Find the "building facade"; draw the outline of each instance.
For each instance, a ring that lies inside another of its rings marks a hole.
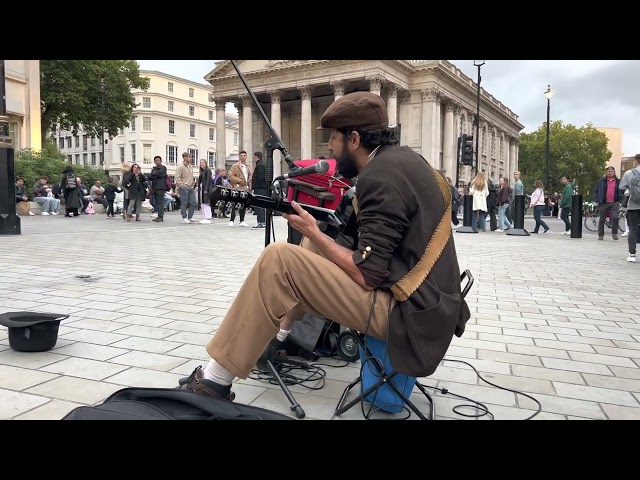
[[[145,174],[153,168],[153,156],[161,155],[170,175],[174,179],[176,167],[184,152],[191,153],[194,166],[202,158],[213,168],[218,162],[218,130],[224,139],[223,143],[229,146],[225,151],[225,156],[238,154],[239,136],[237,115],[227,112],[220,118],[216,117],[211,87],[159,72],[141,70],[140,75],[150,79],[150,86],[146,92],[133,90],[137,106],[128,127],[122,129],[116,137],[110,138],[105,136],[104,150],[99,138],[92,137],[81,131],[76,137],[62,129],[51,133],[62,154],[67,155],[70,163],[94,166],[98,169],[102,165],[109,175],[119,177],[122,162],[138,163]],[[225,125],[220,130],[217,125]]]
[[[613,166],[618,174],[620,175],[622,167],[622,157],[623,159],[622,142],[623,130],[620,128],[596,127],[597,130],[605,134],[608,140],[608,149],[612,154],[606,165],[609,166]]]
[[[42,145],[41,120],[40,77],[40,67],[39,60],[5,60],[5,79],[7,115],[9,119],[9,132],[15,150],[28,149],[40,150]]]
[[[322,114],[334,100],[354,91],[370,91],[383,97],[387,106],[390,125],[399,125],[401,133],[400,143],[409,146],[422,155],[435,167],[454,180],[469,181],[471,167],[458,167],[458,138],[463,134],[475,134],[474,122],[477,98],[477,84],[449,62],[444,60],[237,60],[238,67],[255,95],[270,124],[278,134],[293,159],[309,159],[328,154],[328,132],[315,130]],[[524,127],[518,120],[518,116],[482,88],[480,107],[480,167],[493,177],[505,175],[511,178],[518,165],[518,135]],[[264,151],[264,144],[272,134],[230,61],[220,61],[205,78],[213,87],[216,115],[220,115],[229,101],[236,106],[239,116],[239,133],[241,149],[251,152],[257,150]],[[277,150],[274,154],[273,177],[288,170]],[[231,147],[218,138],[217,150],[224,153]]]

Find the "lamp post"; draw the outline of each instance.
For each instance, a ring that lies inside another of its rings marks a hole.
[[[475,140],[476,146],[475,173],[477,174],[479,171],[479,158],[480,154],[479,145],[479,135],[480,113],[481,86],[481,67],[485,64],[485,60],[474,60],[474,66],[476,66],[478,70],[477,81],[477,105],[475,122],[476,132],[476,136]]]
[[[547,109],[546,132],[546,141],[545,164],[545,168],[544,185],[545,191],[548,191],[549,187],[550,148],[550,102],[554,93],[551,89],[549,84],[548,87],[544,94],[547,100]]]
[[[0,60],[0,235],[21,235],[21,222],[16,212],[15,176],[14,149],[9,131],[9,125],[6,106],[5,77],[5,60]]]
[[[104,171],[105,151],[104,127],[104,94],[105,90],[104,79],[101,79],[101,146],[102,151],[101,155],[100,164]]]

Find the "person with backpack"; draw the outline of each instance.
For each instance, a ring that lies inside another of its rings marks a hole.
[[[603,241],[604,237],[604,227],[607,216],[610,215],[612,226],[612,238],[618,241],[619,215],[619,208],[623,195],[621,195],[619,189],[620,179],[616,176],[616,172],[614,166],[608,166],[606,170],[605,176],[600,178],[596,184],[594,191],[594,201],[598,204],[599,210],[598,239]]]
[[[627,207],[627,228],[629,232],[628,239],[628,244],[629,254],[627,261],[632,263],[636,263],[636,245],[638,241],[638,233],[640,222],[640,154],[636,154],[635,158],[634,167],[625,173],[619,184],[620,193],[624,195],[626,190],[629,189],[629,195]]]
[[[62,187],[65,201],[65,217],[80,216],[79,212],[83,207],[83,197],[82,193],[78,187],[76,180],[76,174],[71,165],[67,165],[62,172],[62,177],[60,183]]]

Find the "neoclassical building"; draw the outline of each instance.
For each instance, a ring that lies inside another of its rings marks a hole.
[[[383,97],[387,105],[390,125],[399,124],[402,144],[409,146],[421,154],[434,166],[456,181],[458,137],[465,133],[476,133],[473,124],[476,110],[477,84],[447,60],[237,60],[237,65],[268,118],[294,160],[316,158],[327,153],[328,132],[315,130],[322,114],[333,100],[353,91],[370,91]],[[494,178],[506,174],[510,179],[518,164],[518,133],[524,128],[517,115],[486,91],[481,88],[480,119],[480,166]],[[257,150],[264,151],[264,144],[270,136],[269,130],[230,61],[220,61],[204,79],[212,85],[217,117],[222,120],[226,103],[232,102],[239,110],[240,146],[250,154]],[[274,177],[288,170],[278,151],[274,153]],[[226,158],[225,138],[219,130],[217,144],[218,158]],[[471,167],[460,167],[459,181],[469,180]]]

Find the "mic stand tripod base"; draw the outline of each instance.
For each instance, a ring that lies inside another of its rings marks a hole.
[[[298,419],[302,419],[305,417],[305,413],[300,405],[293,396],[288,388],[283,381],[281,377],[277,371],[271,360],[267,360],[266,363],[268,368],[273,376],[276,380],[283,391],[285,395],[291,404],[290,408],[296,415]],[[288,363],[300,365],[301,362],[288,361],[278,362],[281,363]]]

